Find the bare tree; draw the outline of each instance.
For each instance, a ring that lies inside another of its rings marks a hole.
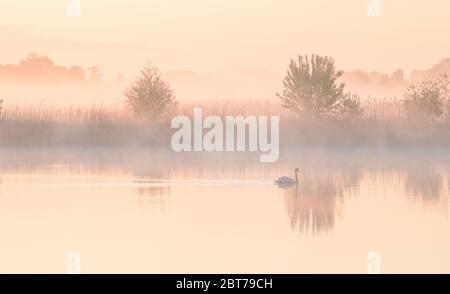
[[[89,73],[90,80],[94,82],[99,82],[101,80],[102,74],[99,67],[95,66],[92,66],[87,69]]]

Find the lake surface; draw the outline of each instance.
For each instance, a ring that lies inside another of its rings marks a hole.
[[[65,273],[68,265],[67,255],[73,251],[80,255],[81,273],[365,273],[371,265],[373,254],[377,255],[378,268],[385,273],[450,273],[450,221],[449,217],[450,165],[437,157],[432,160],[414,157],[393,158],[361,156],[348,161],[348,155],[332,156],[304,156],[299,160],[283,160],[276,164],[261,164],[249,161],[190,160],[169,165],[170,157],[146,164],[124,164],[127,160],[114,161],[102,160],[76,160],[77,156],[60,160],[31,160],[18,156],[2,163],[0,170],[0,273]],[[300,184],[289,189],[282,189],[272,184],[274,179],[282,175],[292,176],[295,165],[301,168]]]

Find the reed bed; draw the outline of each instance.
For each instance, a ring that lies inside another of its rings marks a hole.
[[[143,121],[134,116],[126,107],[121,106],[93,105],[88,107],[78,106],[68,106],[64,107],[39,103],[24,106],[16,105],[5,105],[3,111],[0,115],[0,120],[19,121],[46,121],[70,123],[101,122],[115,121],[130,122]],[[283,119],[294,119],[295,115],[290,111],[282,107],[280,103],[269,101],[247,101],[243,103],[234,101],[222,101],[220,102],[186,103],[177,105],[161,116],[160,121],[169,120],[176,115],[192,116],[194,107],[198,107],[202,108],[204,116],[211,115],[215,115],[221,117],[242,115],[240,116],[254,115],[279,116]],[[359,120],[374,120],[383,121],[402,120],[406,119],[401,100],[394,98],[389,98],[381,99],[370,98],[362,103],[364,111]]]
[[[389,98],[377,99],[369,96],[368,100],[363,103],[363,107],[364,111],[362,118],[370,120],[386,121],[399,120],[405,120],[406,118],[403,106],[403,101],[395,97]]]
[[[115,107],[100,105],[95,105],[88,107],[75,106],[59,107],[53,105],[35,104],[25,106],[13,105],[6,105],[0,117],[0,119],[8,121],[29,121],[33,122],[46,121],[69,123],[102,122],[113,120],[116,121],[129,121],[133,119],[132,114],[124,109],[119,107]]]
[[[419,148],[450,148],[450,124],[445,120],[423,123],[409,121],[404,114],[402,101],[393,98],[384,100],[368,99],[363,103],[364,113],[361,117],[349,120],[332,120],[304,121],[296,119],[292,112],[282,107],[280,103],[268,101],[251,101],[243,103],[232,101],[180,104],[166,112],[157,120],[148,120],[134,117],[130,111],[122,106],[95,105],[90,107],[80,107],[76,106],[62,107],[51,105],[37,104],[25,106],[5,105],[0,118],[0,148],[26,147],[28,148],[61,146],[66,147],[98,147],[119,148],[135,146],[170,148],[171,135],[175,132],[170,126],[170,120],[177,115],[193,117],[193,107],[202,107],[203,116],[216,115],[223,118],[227,116],[246,116],[251,115],[280,116],[280,128],[281,148],[319,147],[340,148],[357,147],[378,148],[382,147]]]

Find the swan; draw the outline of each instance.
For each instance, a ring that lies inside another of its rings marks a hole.
[[[301,171],[297,168],[295,168],[295,180],[289,177],[285,176],[283,176],[274,181],[274,183],[281,187],[286,187],[291,186],[295,184],[296,186],[298,183],[298,173]]]

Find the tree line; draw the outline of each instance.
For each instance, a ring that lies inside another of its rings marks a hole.
[[[330,57],[313,54],[312,56],[299,55],[296,59],[290,61],[286,74],[282,82],[283,88],[282,93],[276,93],[283,107],[291,111],[298,119],[353,119],[361,116],[364,112],[360,98],[356,93],[346,92],[344,83],[338,81],[344,72],[336,69],[334,59]],[[148,64],[142,68],[139,77],[124,91],[125,101],[137,117],[143,117],[154,119],[164,113],[174,104],[176,99],[170,87],[163,79],[160,71],[154,65]],[[446,75],[442,75],[436,80],[428,80],[412,84],[404,91],[403,104],[406,115],[413,120],[431,121],[439,118],[445,113],[450,113],[450,83]]]
[[[353,119],[362,116],[364,112],[360,97],[355,93],[346,91],[344,82],[338,82],[344,71],[337,70],[333,58],[314,54],[310,56],[300,55],[295,59],[291,59],[285,76],[282,82],[282,91],[275,94],[280,100],[282,106],[290,111],[299,119],[311,120],[320,119]],[[149,63],[142,68],[137,79],[130,84],[124,91],[125,103],[137,117],[143,117],[149,119],[156,119],[176,104],[176,98],[168,83],[163,80],[161,70]],[[402,101],[405,113],[409,119],[424,121],[433,121],[445,116],[450,117],[450,82],[447,75],[441,75],[437,79],[418,82],[409,85],[404,92]],[[6,72],[20,76],[29,74],[44,69],[48,76],[64,76],[72,78],[85,79],[84,71],[78,67],[67,68],[56,66],[48,57],[31,54],[17,65],[10,65],[0,66],[0,78]],[[98,81],[102,75],[96,66],[88,69],[91,79]],[[0,99],[0,115],[3,109],[3,100]]]

